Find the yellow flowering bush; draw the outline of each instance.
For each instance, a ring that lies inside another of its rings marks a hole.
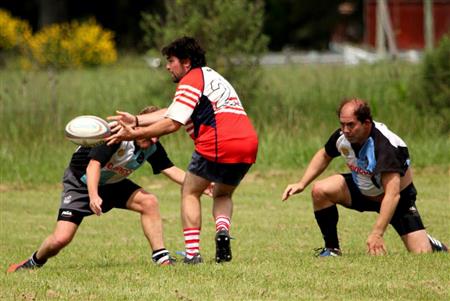
[[[15,18],[6,10],[0,9],[0,49],[12,49],[17,47],[21,47],[25,46],[27,42],[32,36],[32,31],[30,25],[25,21]]]
[[[82,23],[75,21],[68,23],[50,25],[44,28],[33,36],[29,42],[29,55],[39,66],[50,66],[58,68],[66,68],[107,64],[114,63],[117,59],[117,53],[113,39],[113,32],[103,29],[93,20]]]
[[[5,49],[18,50],[22,56],[21,66],[28,68],[32,66],[62,68],[73,68],[85,66],[90,66],[110,64],[117,60],[117,52],[115,46],[113,32],[102,28],[94,19],[84,22],[73,21],[69,23],[55,24],[45,27],[34,35],[28,22],[12,17],[10,13],[0,8],[0,50]]]

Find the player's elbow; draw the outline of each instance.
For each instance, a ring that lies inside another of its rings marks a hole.
[[[180,128],[182,124],[179,122],[168,118],[167,121],[167,128],[166,126],[167,133],[171,133],[176,131]]]

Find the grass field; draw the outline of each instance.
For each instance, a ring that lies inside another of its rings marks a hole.
[[[447,254],[409,255],[393,229],[389,228],[385,236],[389,252],[389,256],[371,257],[365,254],[365,241],[376,215],[370,213],[362,214],[340,208],[339,232],[344,256],[340,258],[320,259],[313,257],[313,249],[323,245],[313,215],[308,191],[283,203],[279,199],[286,184],[298,179],[298,172],[251,172],[235,195],[235,211],[232,228],[234,260],[221,266],[213,262],[214,250],[213,238],[214,226],[210,215],[211,199],[203,199],[203,213],[204,219],[201,246],[206,263],[198,266],[187,266],[181,263],[173,267],[158,268],[151,263],[149,248],[141,231],[138,214],[116,209],[103,216],[86,218],[72,243],[42,269],[7,275],[0,273],[0,300],[322,300],[326,299],[345,300],[448,300],[450,296],[450,260]],[[33,252],[53,228],[59,201],[59,186],[46,184],[32,189],[20,190],[4,188],[1,192],[1,230],[0,265],[5,271],[9,263],[23,260]],[[417,170],[415,180],[419,193],[418,207],[430,232],[448,243],[450,239],[450,207],[447,169],[434,168]],[[136,179],[146,188],[159,196],[165,227],[166,246],[172,251],[183,250],[183,241],[179,215],[179,194],[177,186],[160,177],[150,176]]]
[[[254,122],[260,138],[258,161],[235,194],[235,213],[232,227],[234,260],[221,266],[214,263],[213,225],[210,198],[203,199],[204,220],[201,247],[206,263],[199,266],[178,265],[159,269],[151,263],[149,247],[141,231],[138,215],[127,211],[115,210],[101,217],[90,217],[83,222],[73,242],[41,270],[8,275],[0,272],[0,300],[319,300],[326,299],[349,300],[450,300],[450,257],[444,254],[410,255],[404,249],[394,230],[390,228],[386,234],[389,256],[371,257],[365,254],[365,241],[376,216],[341,209],[339,228],[344,257],[321,260],[314,257],[314,249],[324,245],[312,212],[309,190],[285,203],[279,201],[286,184],[297,181],[310,158],[338,125],[334,111],[341,97],[358,96],[370,101],[375,119],[384,122],[408,143],[415,173],[415,183],[419,192],[418,207],[431,234],[450,244],[450,135],[439,130],[448,122],[417,110],[408,100],[408,87],[418,79],[418,66],[394,62],[352,67],[346,66],[290,66],[266,68],[263,72],[262,84],[251,99],[243,99],[243,103]],[[5,271],[10,263],[17,262],[29,256],[53,229],[59,204],[61,175],[76,147],[63,138],[64,124],[77,115],[92,114],[104,117],[118,109],[134,112],[149,104],[168,105],[175,89],[164,70],[147,69],[140,58],[131,58],[111,67],[54,72],[42,71],[25,72],[14,69],[0,69],[0,135],[3,139],[0,148],[0,265]],[[151,176],[150,168],[142,168],[131,177],[159,197],[164,220],[166,247],[173,252],[184,249],[179,214],[179,189],[161,177]],[[189,137],[181,132],[161,139],[174,163],[184,169],[193,147]],[[345,170],[344,163],[337,160],[329,168],[340,172]]]

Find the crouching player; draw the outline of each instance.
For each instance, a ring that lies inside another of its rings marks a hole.
[[[143,231],[153,251],[152,260],[159,265],[169,265],[173,263],[173,259],[165,248],[163,240],[163,230],[157,197],[126,178],[146,161],[150,163],[154,174],[162,173],[176,183],[182,184],[185,175],[184,171],[173,165],[160,143],[149,138],[132,141],[126,141],[108,146],[105,144],[91,148],[79,147],[72,156],[70,163],[64,174],[63,181],[63,191],[56,226],[53,233],[45,239],[38,250],[34,252],[30,258],[18,264],[12,264],[8,269],[8,273],[23,269],[31,269],[43,266],[49,258],[54,256],[71,242],[84,217],[94,214],[99,216],[114,208],[119,208],[131,210],[140,213]],[[147,107],[139,114],[144,114],[156,111],[157,107]]]
[[[350,98],[343,101],[337,110],[340,126],[331,136],[325,146],[318,151],[311,160],[304,174],[298,183],[288,184],[281,198],[286,201],[292,195],[303,192],[307,186],[326,170],[332,160],[339,156],[343,157],[352,173],[333,175],[316,182],[312,189],[312,194],[314,213],[318,225],[322,233],[325,244],[324,248],[319,249],[318,256],[323,257],[341,255],[337,229],[337,225],[339,217],[337,204],[362,212],[366,211],[379,212],[378,216],[366,241],[368,253],[372,255],[381,255],[387,252],[383,236],[389,224],[393,226],[401,238],[408,251],[414,253],[423,253],[435,251],[449,252],[447,248],[443,243],[429,235],[425,229],[420,215],[415,205],[417,192],[414,186],[408,149],[404,141],[381,123],[373,121],[370,108],[366,101],[356,98]]]

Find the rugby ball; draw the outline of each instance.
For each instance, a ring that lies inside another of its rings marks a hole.
[[[99,117],[90,115],[83,115],[75,118],[68,122],[65,128],[65,135],[67,139],[74,143],[78,145],[89,147],[95,146],[103,143],[105,141],[103,139],[111,135],[111,131],[108,122]]]

